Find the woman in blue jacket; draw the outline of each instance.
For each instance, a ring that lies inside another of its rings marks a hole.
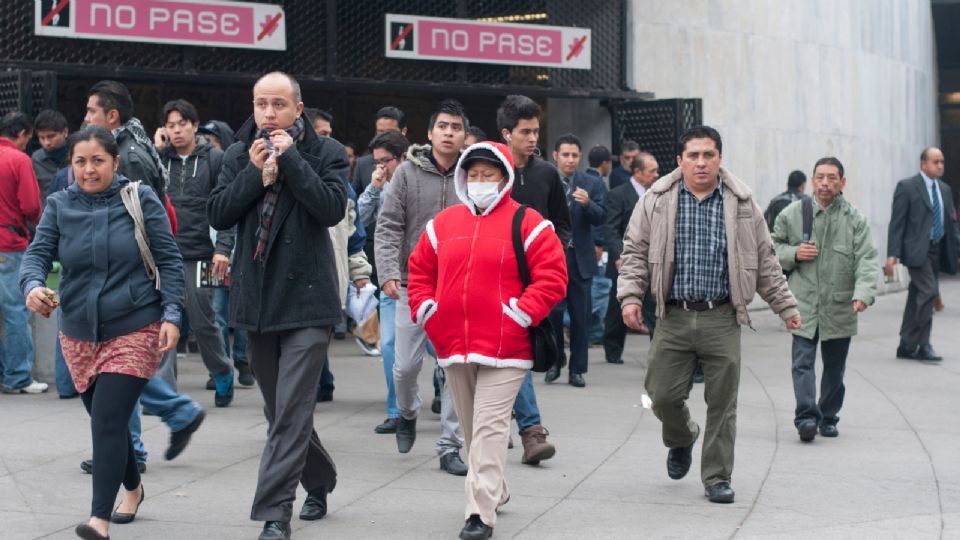
[[[27,251],[20,271],[20,283],[28,309],[47,317],[60,304],[62,308],[61,345],[70,374],[91,418],[94,466],[91,518],[76,527],[77,536],[89,540],[108,539],[109,522],[127,523],[133,520],[144,495],[127,424],[144,386],[157,369],[163,353],[174,348],[178,340],[184,285],[182,262],[165,209],[150,186],[139,187],[138,194],[146,238],[158,277],[149,277],[135,234],[135,223],[121,198],[121,192],[131,181],[116,173],[120,153],[112,134],[92,125],[73,135],[68,144],[70,159],[76,181],[68,188],[49,197],[34,239]],[[54,259],[63,265],[59,304],[54,292],[43,285]],[[125,489],[120,506],[111,511],[121,482]]]

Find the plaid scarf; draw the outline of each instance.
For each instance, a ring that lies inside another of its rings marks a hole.
[[[260,213],[260,222],[256,233],[257,243],[254,255],[254,260],[260,260],[264,265],[266,261],[266,249],[269,238],[271,227],[279,196],[283,187],[282,176],[278,181],[269,187],[264,195]],[[294,139],[295,144],[303,140],[304,134],[304,122],[300,116],[291,127],[284,130]],[[268,138],[271,130],[261,129],[256,131],[256,138]],[[275,151],[271,151],[271,158],[276,158]]]
[[[139,118],[133,117],[122,126],[111,131],[115,138],[123,131],[129,132],[134,138],[136,142],[148,150],[154,162],[160,171],[162,178],[162,188],[165,193],[169,182],[169,170],[163,164],[151,138],[147,134]]]

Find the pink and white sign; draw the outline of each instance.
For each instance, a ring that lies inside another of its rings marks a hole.
[[[35,34],[45,36],[217,47],[286,50],[285,14],[281,6],[270,4],[226,1],[152,0],[35,0]]]
[[[397,58],[495,64],[526,65],[558,68],[591,69],[591,30],[586,28],[562,27],[540,25],[475,21],[460,19],[426,17],[413,15],[387,14],[385,37],[386,57]]]

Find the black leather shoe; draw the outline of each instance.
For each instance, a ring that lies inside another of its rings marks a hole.
[[[116,524],[127,524],[133,522],[142,503],[145,497],[145,490],[141,483],[141,496],[133,513],[119,513],[116,508],[111,516],[110,521]]]
[[[797,427],[798,433],[801,441],[806,442],[812,442],[816,436],[817,430],[817,423],[813,420],[808,419],[801,422]]]
[[[468,469],[467,465],[462,460],[458,452],[448,452],[440,457],[440,469],[450,474],[458,476],[466,476]]]
[[[824,423],[820,425],[819,430],[820,434],[825,437],[837,437],[839,434],[836,424]]]
[[[927,361],[931,361],[938,362],[943,360],[943,357],[937,354],[933,349],[931,345],[927,344],[920,346],[915,354],[914,358],[918,360]]]
[[[397,428],[398,420],[397,418],[387,418],[384,422],[378,425],[374,429],[376,433],[381,434],[389,434],[396,433]]]
[[[916,347],[909,347],[901,342],[898,346],[896,350],[896,354],[897,358],[906,359],[915,359]]]
[[[110,540],[110,537],[102,535],[87,523],[81,523],[74,529],[77,536],[85,540]]]
[[[459,538],[463,540],[483,540],[491,537],[493,533],[493,528],[484,524],[478,515],[474,514],[469,517],[466,522],[459,535]]]
[[[708,486],[705,487],[705,495],[711,502],[718,503],[730,503],[734,502],[735,493],[728,482],[720,482],[720,483]]]
[[[412,448],[416,439],[416,418],[409,420],[406,419],[401,416],[398,420],[396,430],[396,436],[398,451],[401,453],[408,453]]]
[[[328,491],[326,487],[322,487],[309,493],[305,500],[299,516],[300,520],[312,521],[321,519],[327,514],[327,497]]]
[[[237,380],[241,386],[248,387],[252,387],[255,383],[255,379],[249,366],[249,364],[245,363],[241,363],[236,366],[238,373]]]
[[[582,374],[578,373],[570,373],[569,376],[568,381],[570,385],[578,388],[582,388],[586,386],[585,380]]]
[[[275,521],[266,521],[258,540],[290,540],[291,536],[291,528],[289,522]]]
[[[442,400],[438,397],[434,397],[431,404],[431,412],[435,414],[441,414],[442,410]]]
[[[684,477],[689,471],[692,461],[692,450],[700,434],[700,429],[697,425],[697,432],[692,443],[688,447],[671,448],[668,453],[667,466],[668,476],[672,479],[678,480]]]
[[[334,389],[329,387],[321,387],[317,389],[316,400],[318,402],[329,402],[333,401],[333,397]]]
[[[93,463],[92,459],[82,461],[80,465],[81,471],[86,474],[92,474],[93,470]],[[137,465],[139,474],[144,474],[146,471],[146,463],[137,461]]]
[[[623,359],[618,357],[618,358],[613,359],[611,358],[607,358],[606,361],[607,363],[616,364],[622,364],[624,363]]]
[[[164,456],[167,461],[172,460],[179,456],[188,444],[193,433],[198,429],[205,419],[205,411],[201,408],[196,418],[186,426],[180,430],[171,433],[170,439],[170,443],[166,451]]]
[[[211,375],[208,379],[206,386],[205,385],[206,390],[216,390],[216,385],[214,377]]]
[[[554,363],[546,372],[544,381],[547,383],[551,383],[558,379],[560,375],[560,369],[559,363]]]

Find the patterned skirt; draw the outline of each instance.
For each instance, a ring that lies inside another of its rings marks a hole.
[[[146,379],[151,378],[157,370],[162,358],[158,345],[161,322],[157,321],[130,333],[104,342],[93,342],[70,338],[61,332],[59,336],[65,361],[78,392],[85,392],[93,383],[98,374],[105,373],[124,374]]]

